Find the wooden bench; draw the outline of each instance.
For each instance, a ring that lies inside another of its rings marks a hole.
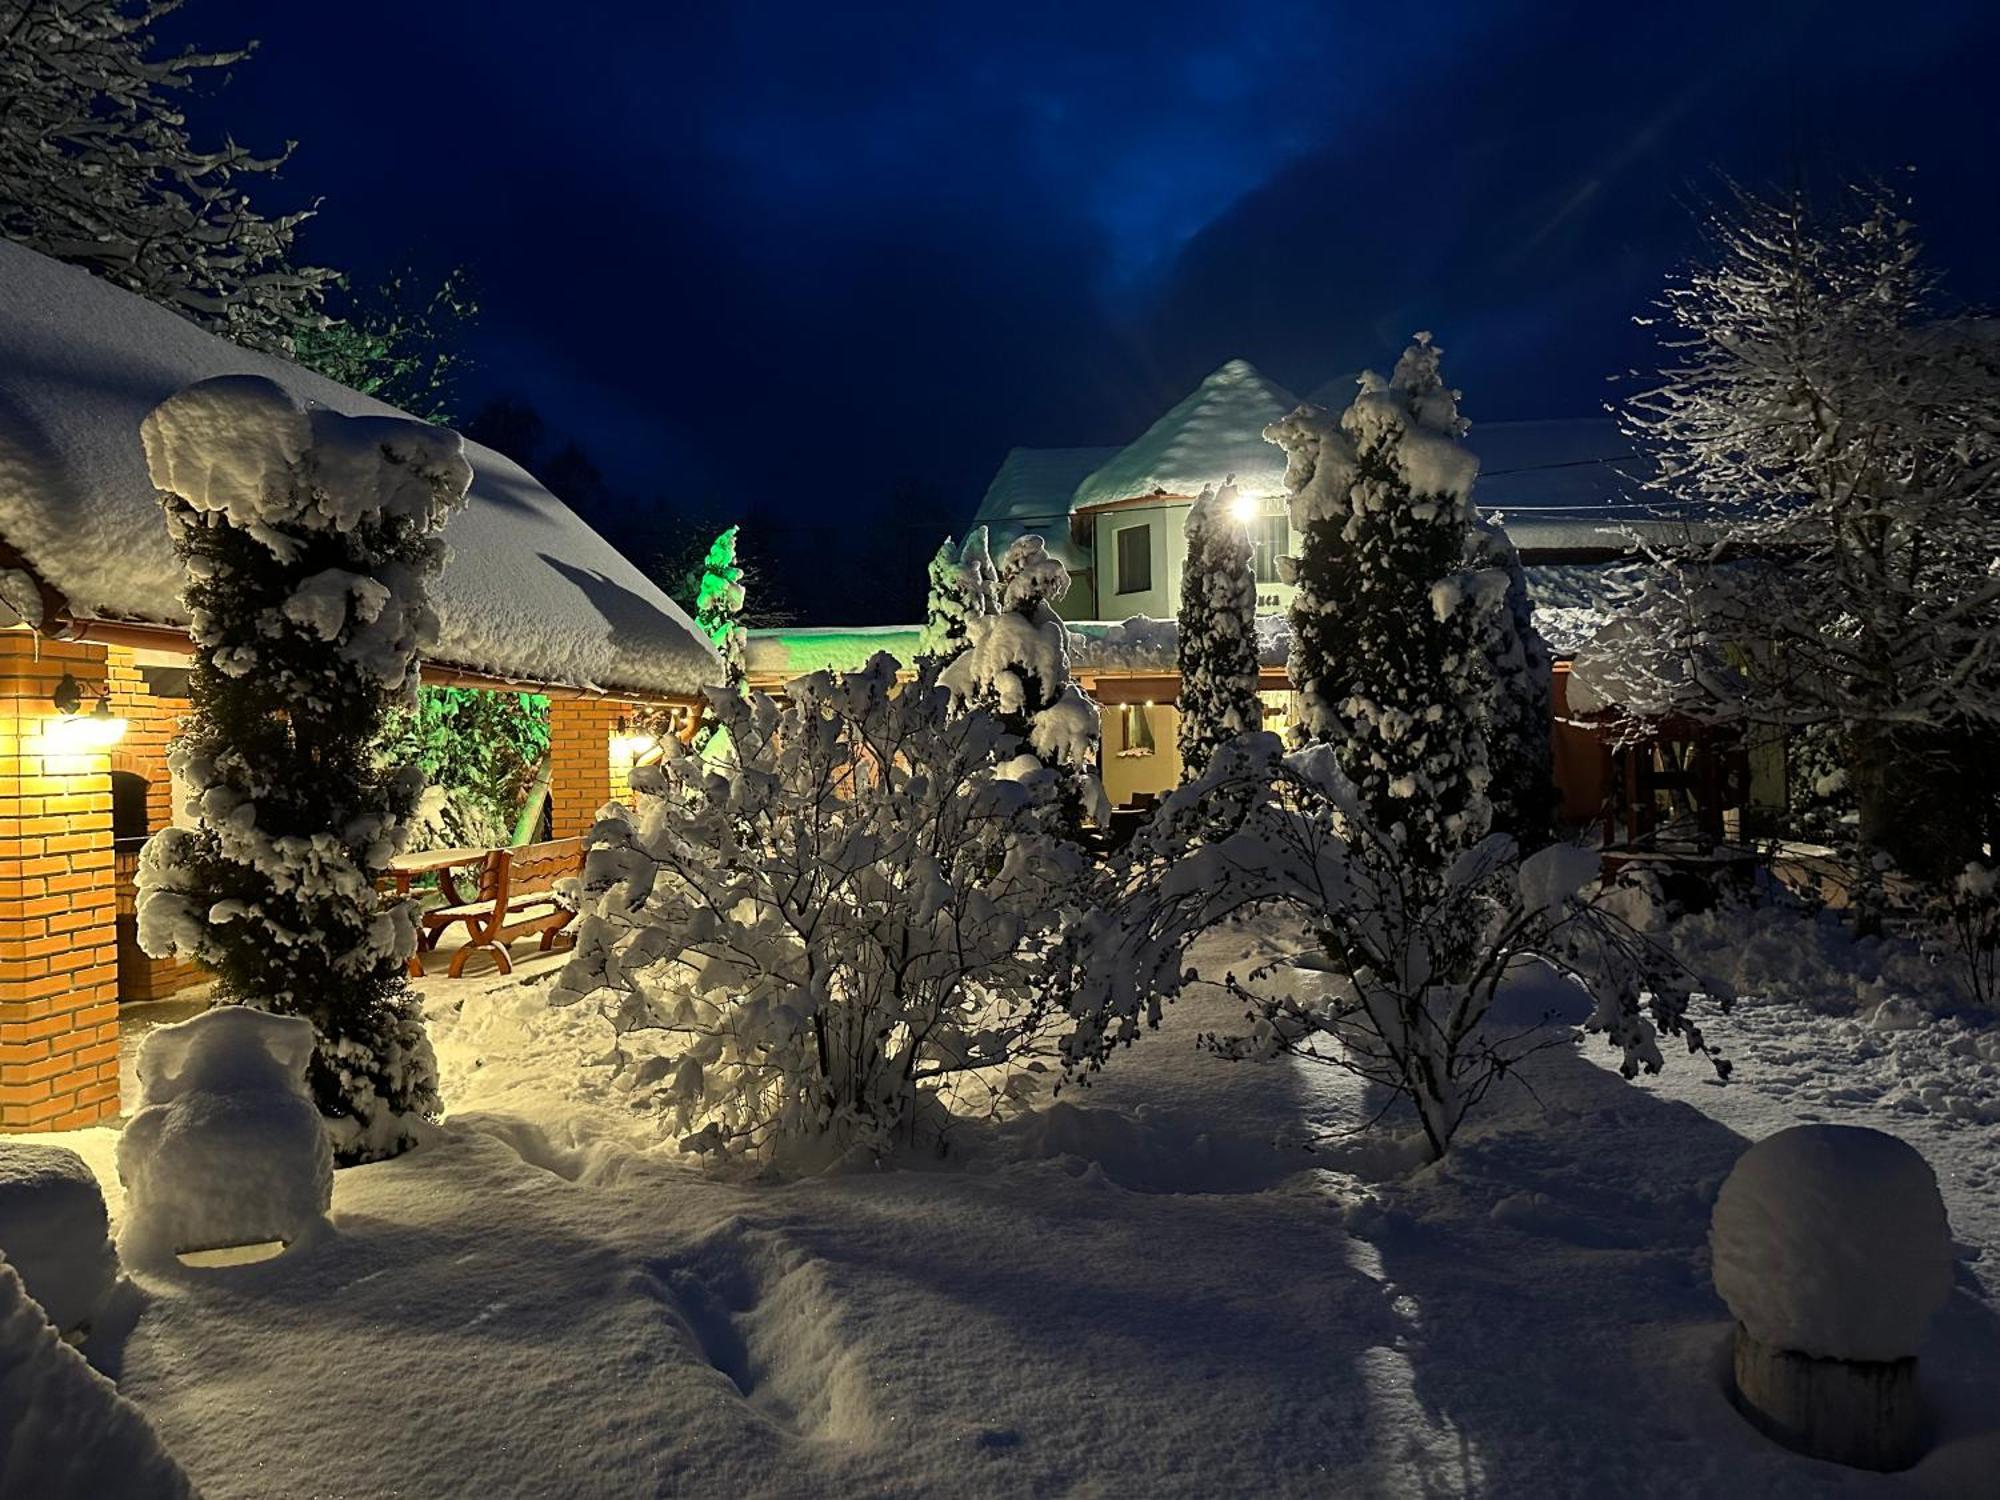
[[[420,936],[415,972],[422,974],[422,953],[433,951],[446,931],[462,922],[468,941],[454,955],[448,970],[451,977],[460,978],[469,959],[477,950],[491,951],[502,974],[512,973],[508,942],[529,934],[540,934],[540,951],[548,952],[576,913],[556,898],[555,882],[583,872],[584,840],[581,836],[490,851],[481,867],[477,898],[428,910],[419,916]]]

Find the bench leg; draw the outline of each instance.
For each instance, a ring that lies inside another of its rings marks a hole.
[[[510,954],[505,943],[494,941],[480,941],[466,944],[455,953],[449,968],[450,977],[456,979],[462,977],[465,964],[475,952],[489,951],[493,954],[500,974],[505,975],[511,974],[513,968]]]

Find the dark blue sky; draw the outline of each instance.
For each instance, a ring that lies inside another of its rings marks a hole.
[[[1917,218],[1958,296],[2000,301],[2000,112],[1992,100],[2000,5],[1740,3],[1104,4],[528,4],[504,0],[347,0],[335,7],[190,0],[169,34],[216,46],[258,36],[263,47],[195,117],[258,147],[298,139],[283,191],[324,198],[303,249],[365,281],[396,265],[470,267],[484,301],[467,395],[518,394],[587,448],[635,505],[590,518],[641,561],[662,512],[751,517],[786,602],[817,620],[907,617],[921,588],[908,563],[967,516],[1008,446],[1122,442],[1224,359],[1242,355],[1297,390],[1393,354],[1414,327],[1434,328],[1474,421],[1588,413],[1616,394],[1606,378],[1649,357],[1633,318],[1696,244],[1691,206],[1727,171],[1752,184],[1914,168]]]

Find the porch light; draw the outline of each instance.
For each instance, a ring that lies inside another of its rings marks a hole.
[[[51,695],[51,702],[61,716],[46,729],[45,738],[52,750],[64,754],[87,753],[108,748],[122,738],[127,728],[127,720],[112,713],[109,688],[100,686],[94,708],[87,714],[83,713],[84,690],[72,673],[66,672]]]
[[[658,748],[659,740],[657,735],[636,731],[626,717],[621,716],[614,722],[611,746],[615,756],[635,766],[641,762],[642,757]]]

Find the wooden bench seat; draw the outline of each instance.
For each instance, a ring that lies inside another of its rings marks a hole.
[[[581,836],[518,847],[491,850],[482,864],[477,899],[424,911],[419,918],[419,952],[413,960],[414,972],[422,975],[422,954],[433,951],[446,931],[460,923],[466,928],[467,942],[453,955],[449,976],[460,977],[473,952],[490,950],[502,974],[513,970],[507,943],[516,938],[539,933],[541,951],[549,951],[576,914],[555,895],[555,882],[582,873],[585,843]]]

